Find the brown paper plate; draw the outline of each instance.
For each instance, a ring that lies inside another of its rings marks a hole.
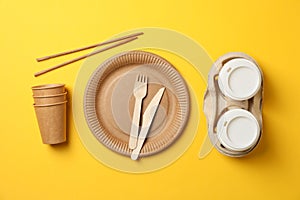
[[[110,149],[123,155],[129,156],[132,150],[128,148],[129,135],[130,131],[132,114],[135,101],[133,94],[134,83],[138,74],[142,74],[148,76],[148,90],[147,95],[143,101],[142,112],[144,112],[153,97],[161,87],[166,87],[166,89],[148,135],[148,137],[141,151],[141,156],[148,156],[159,152],[165,149],[173,143],[182,133],[188,119],[189,113],[189,94],[184,80],[174,67],[166,60],[154,54],[142,51],[131,51],[119,54],[109,59],[99,66],[91,76],[85,90],[84,99],[84,112],[87,123],[91,131],[98,141]]]

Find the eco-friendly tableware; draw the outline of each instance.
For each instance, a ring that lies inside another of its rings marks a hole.
[[[253,58],[243,53],[233,52],[221,56],[213,65],[209,73],[207,90],[204,99],[204,112],[207,118],[208,134],[212,144],[220,153],[233,157],[240,157],[249,154],[256,146],[260,140],[263,128],[262,119],[263,81],[263,75],[261,70]]]
[[[62,102],[67,100],[67,92],[64,92],[64,93],[53,95],[34,96],[33,95],[35,105],[48,104],[50,104]]]
[[[85,118],[88,126],[91,132],[100,143],[111,150],[120,154],[130,157],[132,151],[128,146],[132,117],[131,118],[134,108],[134,99],[133,90],[135,79],[138,74],[143,74],[148,77],[148,82],[147,96],[143,99],[142,112],[143,113],[158,90],[162,87],[166,88],[155,118],[150,129],[146,140],[140,153],[139,157],[149,156],[163,151],[176,141],[180,136],[185,126],[189,116],[189,93],[184,80],[172,65],[167,61],[161,57],[152,53],[141,51],[124,52],[114,56],[107,60],[98,67],[90,77],[83,96],[83,109]]]
[[[144,34],[141,32],[139,33],[132,34],[119,38],[115,39],[105,42],[99,44],[93,45],[86,47],[70,51],[48,56],[42,58],[38,58],[37,61],[41,61],[49,59],[56,57],[65,55],[80,51],[88,49],[95,47],[104,45],[116,42],[119,42],[117,43],[112,45],[85,55],[79,57],[65,62],[63,63],[52,67],[41,71],[34,74],[35,78],[36,77],[54,70],[70,64],[86,58],[100,53],[119,46],[123,45],[139,38],[137,36]]]
[[[261,86],[261,75],[260,71],[254,62],[247,59],[241,58],[234,58],[225,63],[221,69],[218,78],[218,83],[219,87],[223,94],[227,96],[232,99],[241,101],[242,100],[246,100],[252,98],[259,90]]]
[[[66,141],[66,117],[67,101],[63,101],[65,102],[61,102],[52,104],[36,105],[34,105],[36,115],[40,131],[43,143],[46,144],[56,144],[61,143]]]
[[[39,96],[52,95],[56,95],[64,93],[66,91],[65,88],[65,84],[43,84],[45,85],[40,85],[34,86],[32,87],[33,95],[34,96]]]
[[[137,139],[139,130],[140,120],[141,111],[142,101],[146,95],[147,93],[147,76],[139,74],[137,77],[136,82],[135,80],[134,88],[133,92],[135,97],[135,104],[133,114],[131,129],[130,131],[129,146],[130,149],[135,149],[136,147]]]
[[[220,142],[224,147],[233,151],[245,151],[255,146],[260,135],[260,127],[256,118],[250,112],[243,109],[231,109],[223,114],[218,121],[217,126],[217,135]]]
[[[143,121],[142,126],[138,139],[137,147],[132,151],[131,158],[132,160],[136,160],[138,157],[148,133],[154,118],[160,102],[162,97],[165,90],[165,88],[161,88],[156,94],[151,101],[143,115]]]
[[[70,54],[78,52],[89,49],[105,45],[113,43],[127,39],[136,37],[144,34],[142,33],[144,32],[140,32],[131,34],[125,36],[110,40],[96,44],[85,47],[79,48],[77,49],[64,52],[55,54],[52,55],[39,58],[36,59],[38,62],[43,61],[54,58]]]

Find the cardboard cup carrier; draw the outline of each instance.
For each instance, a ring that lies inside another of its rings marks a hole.
[[[66,141],[66,122],[67,100],[67,93],[64,84],[48,84],[46,85],[41,85],[32,87],[34,102],[34,107],[37,119],[42,140],[43,144],[56,144],[61,143]]]
[[[213,65],[209,73],[208,80],[208,85],[204,99],[204,111],[207,119],[208,131],[209,136],[212,143],[218,151],[225,155],[233,157],[239,157],[247,155],[255,148],[259,141],[262,133],[262,112],[263,86],[263,77],[262,72],[255,60],[246,54],[236,52],[238,53],[228,53],[219,58]]]

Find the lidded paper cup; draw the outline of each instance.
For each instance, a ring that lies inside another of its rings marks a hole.
[[[38,122],[39,127],[43,143],[46,144],[56,144],[61,143],[66,141],[66,111],[67,101],[52,104],[34,105],[36,115]]]
[[[240,100],[238,101],[246,100],[251,98],[258,92],[261,87],[262,78],[261,73],[259,69],[256,64],[247,59],[241,58],[236,58],[231,60],[224,64],[224,65],[220,71],[218,79],[218,84],[221,91],[224,95],[234,100]]]
[[[260,126],[256,118],[250,112],[243,109],[233,109],[226,112],[222,115],[218,121],[217,126],[217,135],[220,142],[224,147],[233,151],[245,151],[251,148],[256,145],[260,136]]]

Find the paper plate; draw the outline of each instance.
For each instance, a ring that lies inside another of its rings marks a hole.
[[[141,51],[129,51],[117,55],[107,60],[98,67],[91,76],[86,87],[84,95],[84,112],[87,123],[91,131],[98,141],[111,150],[118,153],[126,156],[130,155],[132,150],[128,149],[129,133],[130,133],[131,121],[135,100],[133,93],[134,85],[137,75],[142,74],[148,76],[148,88],[147,95],[143,101],[142,112],[144,112],[153,97],[161,87],[165,87],[166,89],[148,135],[148,137],[141,151],[140,156],[149,156],[157,153],[169,147],[182,133],[189,116],[189,93],[184,80],[174,67],[166,60],[159,56],[152,53]]]
[[[197,134],[201,133],[200,124],[202,123],[201,127],[205,127],[204,121],[200,120],[201,111],[198,107],[202,107],[201,102],[203,94],[200,86],[206,83],[208,72],[213,62],[205,50],[199,44],[188,37],[175,31],[159,28],[140,28],[121,33],[112,37],[115,38],[142,31],[144,35],[134,42],[109,50],[88,58],[84,62],[78,72],[72,93],[72,111],[75,127],[80,141],[90,155],[103,165],[111,169],[121,172],[138,174],[143,173],[148,173],[163,169],[168,166],[176,162],[187,150],[192,144]],[[100,64],[113,57],[123,52],[131,51],[132,50],[141,50],[158,54],[163,57],[168,59],[176,68],[184,78],[187,77],[185,80],[189,90],[190,111],[188,120],[186,126],[178,139],[171,145],[159,153],[134,161],[127,157],[108,148],[104,145],[94,136],[86,122],[84,110],[84,98],[86,87],[90,79]],[[207,140],[212,148],[208,149],[214,149],[208,137]],[[94,50],[102,49],[100,47]],[[205,135],[206,131],[202,133]]]

